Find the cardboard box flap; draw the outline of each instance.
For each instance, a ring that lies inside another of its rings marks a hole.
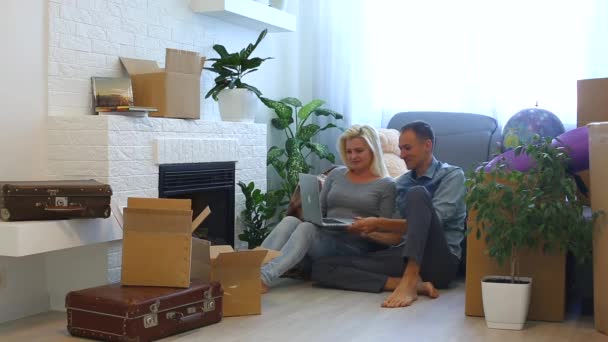
[[[168,48],[166,51],[165,64],[165,70],[168,72],[175,72],[189,74],[200,74],[205,61],[205,57],[201,57],[198,52],[181,50],[171,49]]]
[[[206,240],[200,239],[193,237],[192,240],[191,275],[190,273],[191,278],[198,279],[205,281],[210,281],[211,279],[210,249],[210,242]]]
[[[215,246],[211,246],[210,249],[210,259],[213,260],[217,258],[220,253],[230,253],[234,252],[233,248],[229,245],[217,245]]]
[[[195,219],[192,223],[191,228],[191,232],[194,232],[203,221],[210,215],[211,211],[208,205]]]
[[[191,210],[191,199],[175,199],[147,198],[143,198],[129,197],[128,199],[127,206],[130,208],[145,208],[154,209],[187,210]]]
[[[229,268],[233,267],[244,268],[255,268],[258,272],[257,268],[261,266],[264,259],[267,253],[266,250],[249,250],[245,251],[241,251],[229,253],[220,253],[217,257],[213,262],[213,266],[219,268]]]
[[[159,67],[155,61],[138,59],[129,58],[123,57],[119,57],[121,62],[127,71],[129,75],[133,75],[142,74],[162,72],[164,70]]]
[[[272,260],[281,255],[281,253],[280,251],[272,250],[260,247],[257,247],[252,250],[262,250],[267,251],[267,253],[262,263],[263,264],[265,264]]]

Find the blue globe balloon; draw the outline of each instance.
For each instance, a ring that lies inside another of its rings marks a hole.
[[[546,110],[538,108],[528,108],[518,112],[509,119],[503,129],[503,134],[502,148],[503,152],[518,146],[531,143],[535,134],[537,134],[542,138],[548,137],[555,138],[566,131],[560,119],[554,114]]]

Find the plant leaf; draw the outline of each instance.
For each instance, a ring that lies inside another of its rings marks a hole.
[[[299,111],[298,114],[298,118],[302,121],[300,122],[305,122],[312,112],[314,111],[322,105],[324,104],[324,101],[317,99],[315,99],[310,102],[302,107]]]
[[[215,44],[212,48],[219,54],[221,58],[226,58],[229,54],[224,46],[219,44]],[[212,60],[219,60],[217,59],[209,59]]]
[[[323,116],[331,116],[338,120],[342,119],[343,117],[342,115],[334,111],[327,109],[323,108],[319,108],[315,110],[315,114],[318,116],[322,115]]]
[[[260,97],[260,100],[268,107],[274,110],[277,115],[282,121],[286,121],[289,124],[293,123],[293,119],[292,115],[293,113],[293,109],[287,105],[279,101],[275,101],[264,97]]]
[[[305,126],[304,126],[299,129],[296,134],[296,137],[303,141],[304,141],[308,142],[313,136],[319,132],[320,128],[320,126],[315,124],[310,124]]]
[[[292,97],[287,97],[280,100],[280,102],[296,107],[302,107],[302,104],[300,100],[296,98]]]

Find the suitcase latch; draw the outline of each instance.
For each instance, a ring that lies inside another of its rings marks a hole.
[[[216,311],[215,310],[215,301],[213,297],[212,296],[212,292],[210,288],[209,290],[205,291],[204,294],[204,299],[202,308],[203,312],[203,313]]]
[[[144,329],[145,328],[149,328],[154,327],[158,325],[158,310],[160,305],[160,301],[157,300],[155,303],[150,306],[150,313],[143,316]]]

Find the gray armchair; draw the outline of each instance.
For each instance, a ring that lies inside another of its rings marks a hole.
[[[454,165],[462,167],[465,172],[472,169],[481,162],[488,161],[492,155],[498,152],[498,143],[501,139],[501,133],[496,120],[491,117],[478,114],[443,112],[403,112],[393,115],[388,124],[388,128],[393,128],[399,130],[407,123],[417,120],[423,120],[430,124],[436,134],[435,155],[439,160]]]

